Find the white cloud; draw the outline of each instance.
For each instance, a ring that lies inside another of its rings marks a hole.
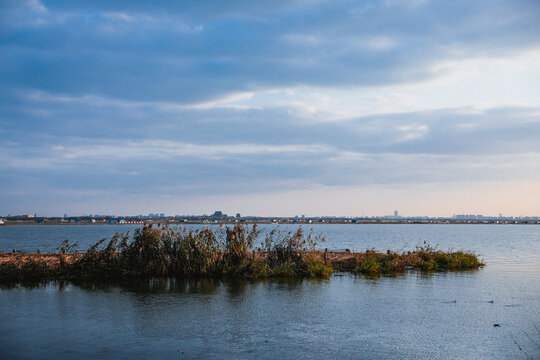
[[[118,21],[130,23],[136,21],[137,19],[136,17],[125,12],[105,12],[101,14],[103,17],[116,21]]]
[[[403,135],[400,137],[400,141],[406,141],[420,138],[424,136],[428,133],[429,129],[427,125],[421,124],[412,124],[406,125],[397,126],[397,130]]]
[[[251,99],[255,94],[252,92],[239,92],[226,95],[210,101],[191,103],[166,102],[162,101],[134,101],[107,97],[91,94],[79,96],[74,96],[53,94],[38,90],[27,92],[23,95],[28,99],[35,101],[46,103],[78,103],[96,107],[112,106],[115,107],[136,109],[151,106],[162,111],[173,112],[185,110],[206,110],[224,108],[244,110],[242,109],[258,108],[252,106],[237,104],[237,102]]]
[[[494,107],[515,106],[540,106],[540,55],[540,48],[504,57],[469,58],[444,61],[432,66],[433,78],[416,83],[387,86],[337,87],[309,87],[303,86],[284,88],[270,88],[241,92],[232,92],[209,101],[194,103],[184,103],[157,101],[135,101],[109,98],[91,94],[77,97],[51,94],[40,91],[31,92],[28,97],[36,101],[69,102],[78,102],[98,106],[115,106],[127,108],[134,108],[152,106],[159,110],[170,112],[186,110],[206,110],[224,108],[241,110],[271,107],[286,107],[303,119],[314,121],[337,121],[372,115],[403,113],[449,108],[462,108],[472,112]]]
[[[414,83],[388,86],[336,87],[303,87],[275,89],[273,93],[263,92],[254,92],[251,98],[243,103],[249,106],[288,106],[296,110],[302,117],[316,121],[334,121],[379,114],[404,113],[449,108],[465,108],[472,112],[494,107],[515,106],[540,106],[540,49],[533,49],[503,57],[487,57],[442,61],[432,67],[433,78]]]
[[[379,35],[380,36],[358,37],[354,38],[347,42],[349,46],[347,48],[348,50],[355,49],[375,51],[387,51],[392,49],[397,46],[397,41],[387,36],[383,36]]]
[[[27,0],[26,3],[26,7],[31,11],[44,14],[48,12],[47,8],[38,0]]]
[[[325,153],[331,150],[327,145],[274,145],[252,144],[210,145],[202,145],[189,143],[158,140],[145,140],[143,141],[104,141],[91,145],[61,145],[53,147],[55,151],[53,156],[71,160],[96,159],[122,160],[133,159],[166,159],[182,157],[194,157],[219,159],[234,155],[244,155],[242,156],[273,154],[302,153]]]

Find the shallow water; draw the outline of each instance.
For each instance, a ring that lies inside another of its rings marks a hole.
[[[478,358],[500,359],[540,357],[540,226],[448,225],[313,225],[315,231],[326,233],[327,241],[322,247],[358,250],[374,247],[379,249],[408,250],[426,240],[443,248],[462,248],[477,250],[488,264],[484,269],[472,272],[424,274],[412,272],[396,277],[369,278],[351,275],[335,276],[328,280],[200,281],[141,281],[118,284],[72,284],[50,283],[44,286],[5,288],[0,291],[0,358],[12,359],[79,358],[224,358],[365,358],[394,359],[443,358],[447,359]],[[57,246],[54,236],[64,232],[86,246],[117,231],[125,231],[127,226],[0,227],[0,249],[24,248],[31,250],[49,243]],[[14,239],[22,246],[13,246]]]

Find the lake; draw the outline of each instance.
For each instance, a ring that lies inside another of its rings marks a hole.
[[[307,358],[444,359],[480,358],[484,359],[535,358],[540,357],[540,226],[526,225],[315,225],[303,228],[326,235],[326,242],[318,248],[362,250],[374,247],[381,250],[405,251],[427,242],[443,249],[469,249],[478,252],[487,265],[484,269],[470,272],[424,274],[414,271],[398,276],[369,277],[338,274],[327,280],[275,280],[249,281],[187,280],[154,280],[117,283],[80,284],[52,283],[35,287],[18,286],[0,288],[0,358],[13,359],[109,358],[124,359],[157,357],[187,359]],[[102,238],[109,238],[117,232],[134,231],[135,225],[78,225],[74,226],[0,226],[0,250],[53,251],[65,239],[77,241],[83,250]],[[297,226],[279,226],[285,231],[295,231]],[[263,233],[276,225],[262,225]]]

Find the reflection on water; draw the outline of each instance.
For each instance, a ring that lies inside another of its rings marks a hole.
[[[328,280],[272,279],[257,281],[205,279],[194,280],[160,279],[114,283],[76,283],[56,282],[0,287],[0,359],[92,359],[96,358],[135,359],[140,358],[231,359],[368,358],[385,359],[478,358],[499,359],[540,358],[540,226],[424,225],[330,225],[313,227],[327,235],[327,248],[361,250],[373,247],[398,251],[411,249],[425,240],[442,248],[471,249],[480,252],[488,267],[472,272],[424,273],[413,271],[393,276],[371,277],[337,274]],[[67,238],[89,244],[105,237],[104,232],[125,231],[128,227],[48,227],[0,227],[0,250],[19,248],[30,250],[52,246]]]
[[[146,358],[150,357],[201,358],[310,358],[316,355],[322,358],[482,358],[505,359],[539,355],[538,339],[540,294],[538,273],[516,278],[503,273],[480,270],[475,272],[426,274],[413,271],[394,277],[334,276],[330,280],[272,279],[259,281],[203,279],[196,280],[160,279],[114,283],[78,283],[53,282],[39,285],[22,285],[0,291],[3,320],[0,325],[0,357],[13,359],[34,358]]]

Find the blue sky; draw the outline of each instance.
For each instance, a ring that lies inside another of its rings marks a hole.
[[[445,1],[416,0],[356,1],[164,1],[158,5],[144,1],[6,1],[0,3],[0,214],[35,213],[42,215],[85,214],[136,214],[154,212],[173,214],[210,213],[215,210],[254,215],[385,215],[397,209],[404,215],[450,216],[457,213],[540,215],[540,1]]]

